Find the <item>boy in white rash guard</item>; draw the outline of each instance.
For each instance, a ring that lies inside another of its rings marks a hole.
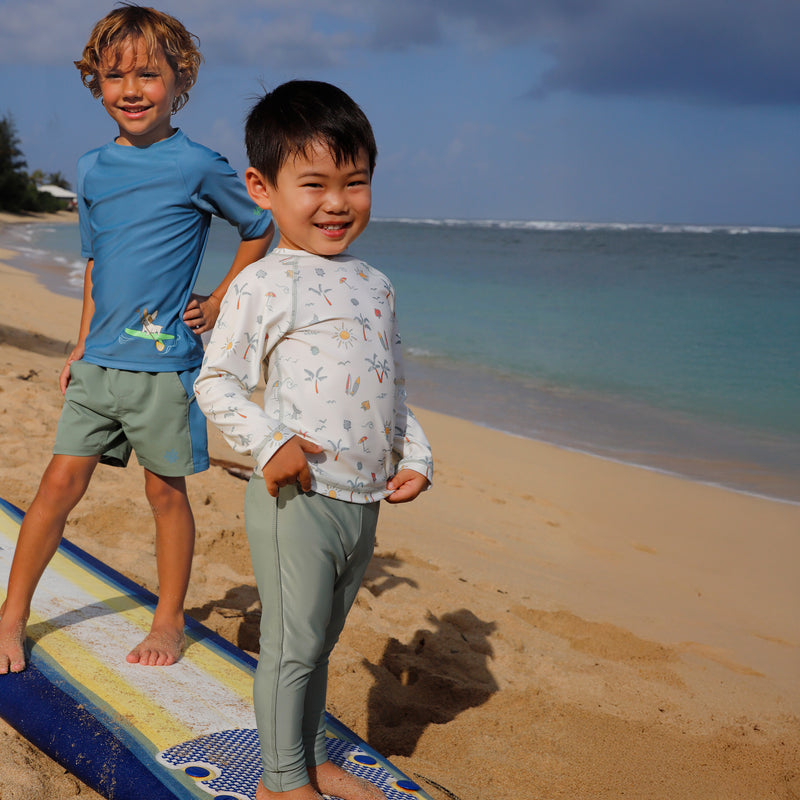
[[[372,553],[380,498],[395,503],[410,501],[429,486],[432,475],[432,453],[420,425],[407,407],[393,287],[386,276],[345,251],[368,224],[371,206],[371,179],[377,151],[370,124],[359,107],[342,91],[326,83],[292,80],[264,96],[251,111],[246,128],[248,193],[260,207],[271,210],[281,236],[276,250],[238,275],[227,292],[194,389],[200,406],[236,451],[253,454],[257,466],[246,493],[245,521],[262,607],[260,657],[253,690],[264,769],[257,797],[316,798],[325,793],[351,800],[383,797],[381,790],[337,768],[326,758],[324,722],[328,658],[340,634]],[[266,380],[263,408],[249,400],[264,367]]]
[[[22,525],[9,577],[7,598],[0,612],[0,674],[25,669],[25,628],[34,591],[61,539],[68,516],[86,490],[99,462],[125,467],[133,449],[144,471],[145,491],[155,519],[159,598],[149,634],[127,654],[127,661],[146,666],[167,666],[179,659],[184,643],[184,602],[191,570],[195,531],[185,477],[208,468],[206,421],[195,405],[192,387],[204,355],[200,335],[213,327],[222,297],[234,274],[266,253],[274,231],[269,216],[252,203],[240,179],[221,155],[193,142],[172,126],[172,115],[186,102],[201,60],[194,38],[174,16],[127,3],[97,22],[76,68],[119,129],[115,140],[82,156],[77,166],[82,255],[87,258],[79,336],[59,379],[65,399],[51,459]],[[213,214],[237,225],[242,240],[226,278],[208,298],[192,295]]]

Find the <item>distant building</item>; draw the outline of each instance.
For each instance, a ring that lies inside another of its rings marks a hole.
[[[41,185],[37,187],[40,192],[47,193],[59,199],[65,200],[67,204],[67,210],[75,210],[77,207],[77,195],[72,191],[56,185]]]

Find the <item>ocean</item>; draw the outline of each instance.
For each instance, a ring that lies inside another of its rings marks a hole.
[[[373,220],[352,251],[388,274],[396,288],[410,404],[460,417],[498,430],[705,482],[769,497],[800,503],[800,229],[444,220]],[[51,289],[80,297],[84,262],[80,258],[77,225],[12,225],[0,230],[0,245],[20,253],[11,263],[36,272]],[[209,292],[226,271],[237,242],[235,230],[215,220],[197,288]]]

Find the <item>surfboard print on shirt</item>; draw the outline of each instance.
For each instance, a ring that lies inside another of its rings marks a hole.
[[[152,340],[155,344],[156,349],[160,352],[165,351],[165,346],[164,342],[176,338],[171,334],[163,333],[163,327],[154,323],[159,310],[156,310],[149,314],[145,307],[140,312],[141,329],[125,328],[125,334],[136,338],[140,338]]]

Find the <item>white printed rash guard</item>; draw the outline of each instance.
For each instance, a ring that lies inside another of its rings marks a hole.
[[[312,476],[312,491],[352,502],[371,502],[387,496],[386,481],[402,468],[411,468],[431,480],[433,468],[431,449],[419,423],[407,407],[400,343],[396,325],[394,287],[380,271],[346,254],[325,258],[294,250],[277,249],[243,271],[228,289],[194,390],[200,407],[237,452],[253,454],[258,472],[290,437],[298,435],[325,448],[322,454],[307,454]],[[266,383],[263,409],[249,399],[260,379],[263,364]]]

